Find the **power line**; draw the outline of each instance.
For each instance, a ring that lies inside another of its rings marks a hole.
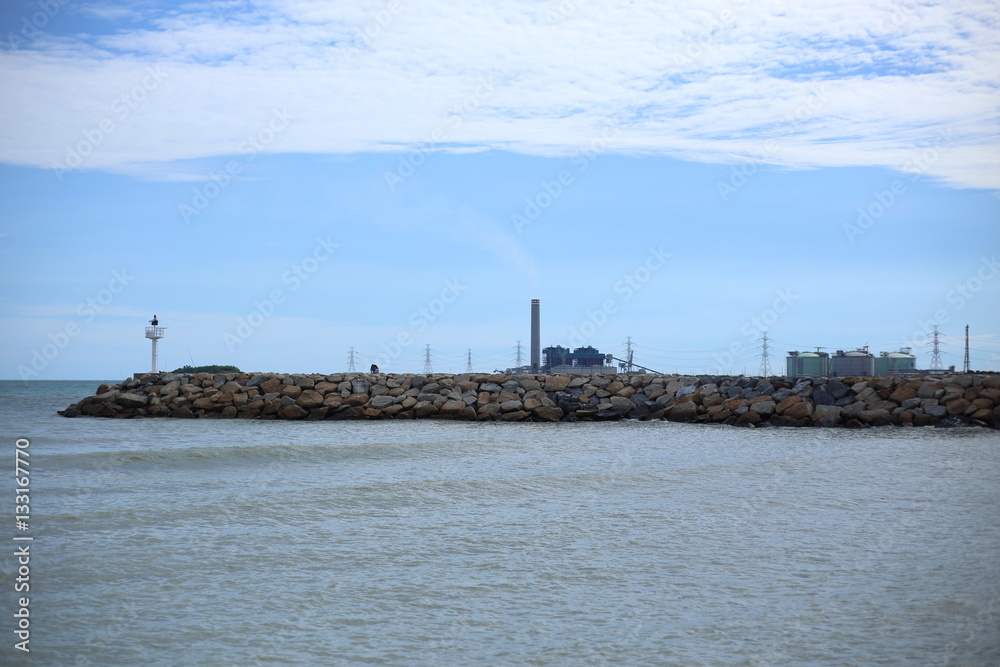
[[[356,363],[355,348],[351,347],[349,352],[348,365],[348,372],[356,372],[355,361]]]
[[[523,365],[522,348],[522,344],[520,340],[518,340],[516,346],[515,368],[519,368]]]
[[[471,373],[473,372],[471,352],[471,347],[467,354],[467,360],[466,373]]]

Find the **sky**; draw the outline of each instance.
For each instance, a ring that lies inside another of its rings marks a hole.
[[[448,372],[491,372],[528,359],[530,299],[541,298],[542,345],[592,346],[621,358],[630,344],[635,363],[666,373],[761,374],[765,333],[770,373],[782,374],[788,350],[913,349],[919,368],[931,368],[935,325],[942,366],[963,366],[965,326],[969,326],[971,368],[1000,372],[1000,9],[995,2],[705,0],[698,2],[559,0],[536,2],[346,1],[100,2],[9,0],[0,13],[0,379],[120,379],[152,367],[145,327],[155,313],[166,332],[159,344],[159,371],[204,364],[233,364],[245,371],[333,373],[376,364],[389,373]]]

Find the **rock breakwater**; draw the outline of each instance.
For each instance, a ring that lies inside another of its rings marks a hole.
[[[62,416],[279,419],[290,420],[393,419],[423,418],[489,421],[589,421],[631,419],[755,426],[837,427],[972,425],[1000,428],[1000,375],[988,374],[907,377],[785,378],[643,375],[587,375],[389,374],[159,373],[129,379],[113,386],[102,384],[95,394],[59,412]]]

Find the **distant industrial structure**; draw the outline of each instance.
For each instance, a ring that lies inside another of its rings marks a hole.
[[[861,377],[901,375],[943,372],[943,370],[933,369],[926,371],[917,368],[916,359],[910,347],[903,347],[894,352],[881,352],[877,358],[868,351],[868,345],[854,350],[837,350],[834,355],[830,355],[819,348],[814,352],[789,351],[786,360],[786,376],[791,377],[834,377],[857,376]],[[954,365],[948,371],[954,371]]]
[[[916,367],[916,357],[910,353],[912,348],[904,347],[897,352],[881,352],[879,357],[875,359],[875,374],[878,376],[885,376],[911,374],[919,372]]]
[[[506,373],[575,373],[579,374],[602,373],[617,373],[618,369],[612,365],[613,358],[611,354],[603,354],[597,349],[591,346],[579,347],[573,350],[558,345],[541,348],[540,315],[540,299],[532,299],[530,313],[530,353],[528,366],[517,363],[515,367],[506,369]],[[517,344],[517,362],[521,361],[520,342]]]

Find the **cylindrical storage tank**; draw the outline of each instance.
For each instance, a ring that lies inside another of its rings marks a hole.
[[[825,353],[803,352],[790,352],[786,362],[787,366],[787,373],[789,377],[811,376],[818,377],[825,377],[828,373],[828,355]]]
[[[877,362],[884,360],[881,370],[877,369],[879,375],[887,375],[912,373],[916,371],[916,365],[915,356],[901,351],[886,354],[878,359]]]
[[[852,376],[871,376],[875,374],[875,360],[874,356],[862,350],[856,350],[848,352],[838,351],[837,354],[830,358],[830,375],[835,377]]]

